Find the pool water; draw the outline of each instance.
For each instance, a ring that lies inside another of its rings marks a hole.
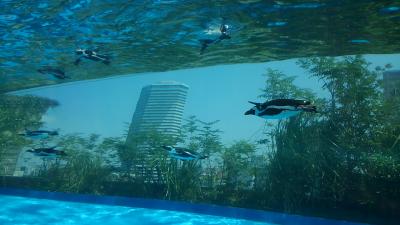
[[[63,225],[67,224],[72,225],[83,225],[87,224],[94,225],[98,223],[103,225],[134,225],[138,224],[143,225],[160,225],[164,224],[193,225],[197,224],[206,225],[217,225],[221,224],[234,225],[269,225],[274,224],[289,225],[363,225],[358,223],[314,217],[310,217],[265,211],[205,204],[194,204],[183,202],[170,201],[151,199],[110,196],[101,196],[37,191],[21,189],[0,188],[0,225],[24,225],[28,224],[43,225]]]
[[[134,225],[138,224],[143,225],[160,225],[169,224],[190,225],[194,224],[205,225],[217,225],[221,224],[232,225],[267,225],[273,223],[268,223],[208,215],[174,211],[139,208],[120,206],[100,205],[84,203],[68,202],[12,196],[0,195],[0,204],[2,207],[0,215],[0,225],[21,225],[25,224],[48,225],[72,225],[76,224],[83,225],[93,225],[97,224],[112,225],[126,225],[124,224]]]

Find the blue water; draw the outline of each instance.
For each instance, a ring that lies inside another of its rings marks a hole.
[[[96,221],[102,224],[119,225],[127,224],[132,225],[138,224],[142,225],[153,224],[173,224],[188,225],[197,224],[206,225],[210,224],[215,225],[221,224],[238,225],[255,225],[259,224],[269,225],[273,224],[292,225],[364,225],[360,223],[354,223],[346,221],[325,219],[316,217],[309,217],[272,212],[214,205],[202,204],[193,204],[182,202],[137,198],[132,198],[112,196],[102,196],[75,194],[71,194],[56,192],[46,192],[21,189],[0,188],[0,225],[18,225],[27,224],[44,225],[51,224],[64,225],[85,224],[96,225]]]
[[[101,205],[82,203],[57,201],[52,200],[0,195],[0,203],[1,207],[0,216],[0,225],[24,225],[28,224],[43,225],[72,225],[76,224],[83,225],[126,225],[124,224],[134,225],[138,224],[143,225],[158,225],[169,224],[190,225],[194,224],[205,225],[217,225],[221,224],[232,225],[267,225],[272,223],[257,222],[246,220],[215,216],[174,211],[138,208],[119,206]]]

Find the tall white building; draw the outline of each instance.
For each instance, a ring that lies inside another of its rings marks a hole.
[[[173,81],[164,81],[143,87],[133,116],[128,135],[128,138],[137,133],[148,131],[154,129],[166,134],[177,135],[180,131],[182,123],[185,104],[186,102],[186,98],[189,87],[187,85]]]
[[[164,134],[175,136],[179,134],[182,124],[183,116],[186,100],[187,93],[189,88],[187,85],[173,81],[165,81],[143,87],[131,122],[126,142],[127,146],[135,146],[135,151],[144,152],[145,154],[133,160],[134,166],[134,171],[131,172],[136,176],[146,177],[146,182],[162,182],[162,176],[159,176],[159,172],[156,167],[148,168],[145,162],[150,159],[153,160],[152,149],[148,144],[141,144],[137,145],[133,144],[137,134],[148,131],[156,130]],[[120,165],[124,166],[124,162]]]
[[[395,97],[394,96],[400,97],[400,70],[390,70],[392,71],[388,71],[384,72],[383,77],[383,82],[384,94],[385,98]]]

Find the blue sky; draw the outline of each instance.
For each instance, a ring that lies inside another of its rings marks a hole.
[[[126,128],[125,123],[130,123],[142,87],[159,81],[172,80],[184,83],[190,87],[188,93],[184,118],[195,114],[200,120],[207,121],[221,120],[216,126],[223,131],[222,138],[223,142],[230,143],[236,140],[253,138],[264,125],[265,120],[254,116],[246,116],[242,114],[252,106],[247,101],[263,101],[258,98],[265,83],[264,74],[267,68],[277,69],[289,75],[299,76],[295,82],[298,86],[311,89],[320,95],[324,95],[320,88],[320,84],[314,79],[309,78],[307,73],[295,64],[296,59],[263,63],[224,65],[163,72],[126,75],[110,78],[77,82],[31,89],[17,92],[19,94],[28,94],[51,98],[60,102],[60,106],[49,110],[42,119],[45,123],[44,129],[58,129],[62,133],[80,133],[84,134],[97,133],[104,137],[121,136]],[[367,60],[373,63],[373,67],[390,63],[395,67],[392,69],[400,69],[400,54],[394,55],[366,55]]]

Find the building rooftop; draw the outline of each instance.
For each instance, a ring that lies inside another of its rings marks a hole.
[[[186,86],[186,84],[171,80],[167,81],[160,81],[156,83],[154,83],[150,85],[147,86],[162,85],[179,85],[184,86],[188,88],[189,88],[187,84]]]

